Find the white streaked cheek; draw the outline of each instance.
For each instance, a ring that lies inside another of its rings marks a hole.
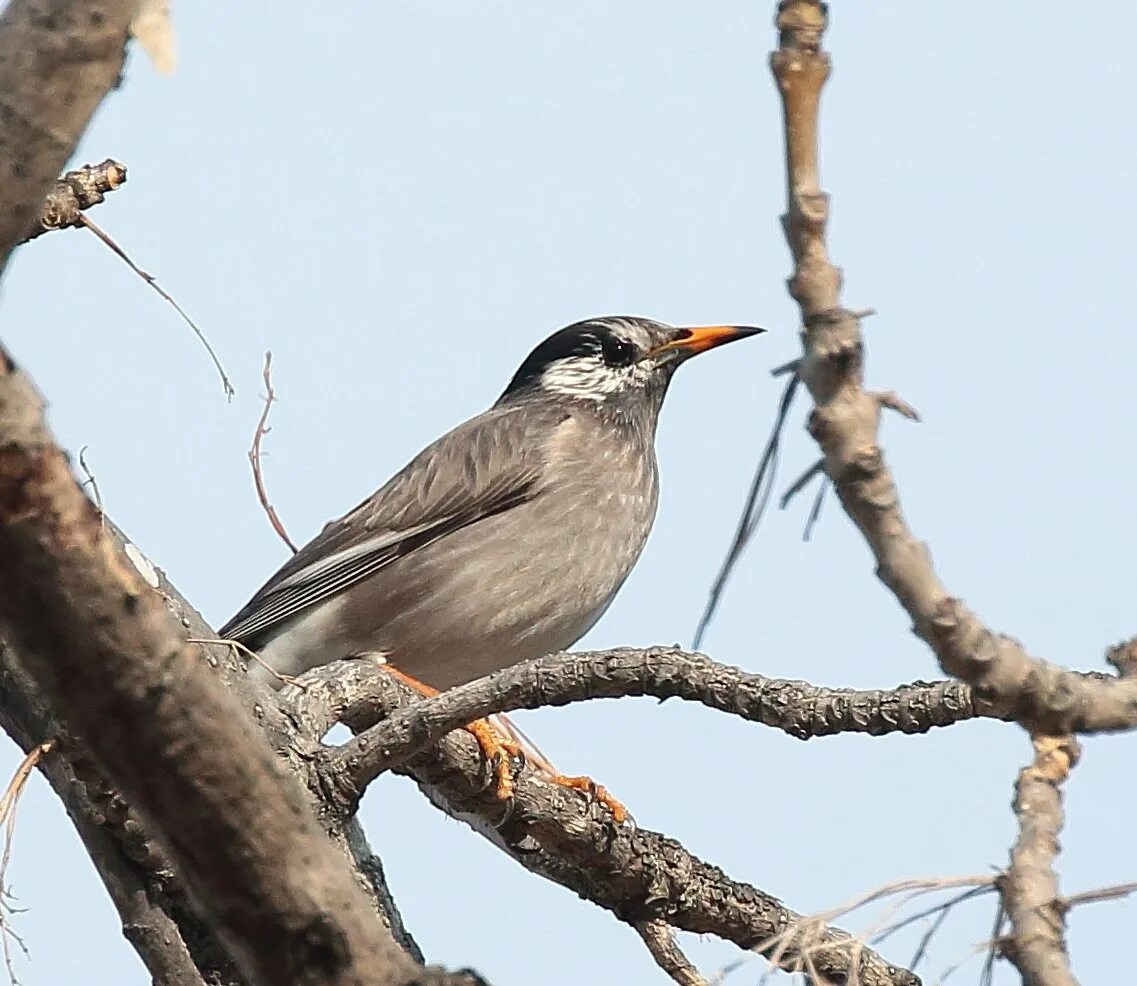
[[[614,370],[595,358],[578,358],[562,360],[545,370],[541,378],[542,388],[551,392],[597,401],[601,401],[609,395],[629,385],[629,372]]]

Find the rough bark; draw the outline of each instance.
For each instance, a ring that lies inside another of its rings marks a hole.
[[[538,771],[523,766],[515,775],[515,797],[505,806],[486,785],[486,765],[473,739],[459,730],[416,752],[395,770],[413,777],[435,805],[466,823],[531,871],[566,887],[633,926],[659,920],[676,929],[717,936],[748,949],[756,949],[786,970],[801,967],[804,936],[775,946],[766,944],[802,922],[801,916],[768,893],[734,879],[664,835],[628,824],[616,826],[608,813],[581,794],[544,781]],[[339,720],[360,731],[371,727],[378,718],[426,707],[420,696],[369,662],[349,661],[312,670],[280,695],[301,731],[314,741]],[[861,949],[840,929],[823,929],[819,938],[829,945],[811,959],[833,985],[854,981],[850,966],[859,952],[860,982],[865,986],[919,983],[909,971],[892,966],[870,949]],[[351,779],[340,775],[354,769],[351,759],[317,751],[310,757],[315,767],[311,783],[323,792],[331,811],[353,811],[357,792]]]
[[[901,510],[898,488],[878,441],[881,411],[907,407],[897,396],[864,389],[864,347],[859,315],[841,306],[842,272],[830,262],[825,240],[830,204],[820,185],[818,161],[818,117],[821,93],[829,73],[829,58],[820,46],[827,23],[827,6],[817,0],[783,0],[778,9],[779,46],[770,61],[782,99],[786,139],[787,209],[782,222],[795,267],[787,285],[801,312],[803,354],[796,371],[815,402],[808,428],[822,450],[824,471],[834,486],[844,510],[862,534],[877,562],[877,574],[912,618],[914,631],[931,647],[944,671],[972,685],[975,695],[1023,726],[1039,745],[1042,737],[1063,737],[1021,775],[1015,796],[1020,836],[999,887],[1012,925],[1012,937],[1003,947],[1031,986],[1070,986],[1074,982],[1065,948],[1053,861],[1062,817],[1058,784],[1073,761],[1076,744],[1070,734],[1130,729],[1137,725],[1137,685],[1129,646],[1122,644],[1109,653],[1119,677],[1081,675],[1032,656],[1019,641],[993,631],[946,588],[935,571],[928,548],[916,539]]]
[[[68,734],[85,745],[146,822],[244,975],[256,983],[366,984],[419,982],[425,974],[377,921],[346,860],[323,833],[296,778],[283,765],[233,693],[222,686],[169,613],[160,595],[125,561],[71,475],[65,456],[53,443],[42,420],[42,408],[29,381],[0,350],[0,558],[0,620],[25,669],[44,692]]]
[[[1053,865],[1059,850],[1059,835],[1064,822],[1061,787],[1080,756],[1079,745],[1073,737],[1036,737],[1033,742],[1035,753],[1033,762],[1021,771],[1015,786],[1014,809],[1019,825],[1019,835],[1011,851],[1011,863],[1006,873],[1000,877],[999,886],[1011,927],[1011,936],[1001,943],[1002,951],[1019,970],[1024,986],[1077,986],[1065,943],[1065,916],[1067,907],[1060,897],[1058,879]]]
[[[12,249],[26,235],[43,206],[46,193],[74,151],[97,106],[120,79],[129,26],[139,7],[138,0],[97,0],[81,3],[70,0],[10,0],[0,17],[0,187],[0,272],[4,269]]]
[[[978,717],[1000,718],[994,709],[976,700],[967,685],[953,681],[915,683],[887,690],[826,689],[803,681],[766,678],[674,647],[641,648],[619,648],[602,652],[560,654],[516,665],[391,715],[327,755],[328,768],[350,784],[357,797],[380,772],[393,768],[446,733],[469,722],[494,713],[561,705],[583,700],[648,695],[662,700],[677,697],[781,730],[798,739],[855,732],[878,736],[894,732],[919,733]]]

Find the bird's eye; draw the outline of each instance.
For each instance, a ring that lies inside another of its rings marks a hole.
[[[613,337],[608,337],[602,343],[603,359],[608,366],[615,367],[627,367],[636,359],[637,353],[636,347],[631,343],[625,340]]]

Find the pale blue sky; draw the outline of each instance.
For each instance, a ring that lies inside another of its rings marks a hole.
[[[790,266],[777,219],[785,202],[779,108],[767,67],[773,2],[432,2],[174,4],[181,67],[167,80],[134,55],[124,88],[105,103],[78,158],[124,160],[130,181],[92,216],[169,288],[211,336],[240,392],[228,406],[203,351],[171,311],[89,234],[53,234],[20,251],[3,285],[3,338],[49,397],[51,420],[66,448],[86,446],[109,512],[216,625],[224,621],[286,556],[253,497],[245,453],[258,412],[262,352],[274,350],[278,393],[266,469],[274,501],[293,536],[304,540],[375,487],[427,441],[492,402],[528,348],[553,329],[590,314],[635,312],[675,322],[756,321],[771,334],[689,364],[676,379],[659,428],[663,497],[653,539],[624,592],[584,645],[687,643],[729,535],[779,394],[767,371],[796,353],[797,315],[783,285]],[[867,324],[870,384],[898,390],[925,414],[922,426],[889,419],[883,432],[910,517],[950,586],[992,623],[1054,661],[1099,669],[1104,646],[1136,631],[1133,287],[1136,67],[1123,39],[1137,34],[1137,7],[1107,2],[1092,18],[1033,4],[873,2],[836,6],[828,42],[837,63],[824,103],[824,186],[834,197],[832,251],[847,271],[846,303],[879,310]],[[1013,832],[1011,784],[1030,747],[1016,728],[976,722],[917,738],[797,740],[687,704],[624,700],[525,714],[521,723],[570,772],[591,772],[631,807],[639,821],[804,911],[825,909],[886,880],[984,871],[1004,863]],[[362,809],[409,925],[432,961],[477,967],[497,985],[662,982],[633,931],[558,887],[540,883],[461,825],[438,814],[406,779],[383,778]],[[867,688],[938,676],[934,662],[874,575],[867,549],[831,501],[810,545],[799,540],[808,501],[768,517],[705,642],[713,657],[770,675]],[[15,920],[34,957],[18,966],[24,984],[147,982],[59,805],[38,777],[23,802],[10,880],[27,912]],[[1092,739],[1072,779],[1060,876],[1069,892],[1137,878],[1132,844],[1134,739]],[[1075,911],[1069,939],[1083,984],[1111,981],[1135,913],[1125,901]],[[948,923],[923,970],[928,983],[989,933],[993,905],[985,900]],[[799,407],[788,439],[786,481],[814,459]],[[707,973],[738,954],[723,943],[685,941]],[[901,964],[911,956],[911,938],[884,951]],[[0,773],[11,773],[17,750],[5,745]]]

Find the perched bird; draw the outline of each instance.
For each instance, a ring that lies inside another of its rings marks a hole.
[[[743,326],[675,327],[639,317],[604,317],[579,322],[555,332],[529,354],[494,405],[429,445],[373,495],[332,523],[283,565],[219,633],[255,651],[267,667],[287,676],[343,658],[373,656],[425,694],[458,685],[512,664],[565,649],[587,632],[605,612],[640,555],[654,520],[659,492],[654,437],[662,402],[676,368],[692,355],[765,330]],[[483,750],[496,761],[499,794],[507,797],[511,789],[507,756],[517,748],[483,723],[471,727]],[[592,788],[588,778],[553,778],[576,788]],[[268,669],[251,666],[250,673],[267,679]]]

